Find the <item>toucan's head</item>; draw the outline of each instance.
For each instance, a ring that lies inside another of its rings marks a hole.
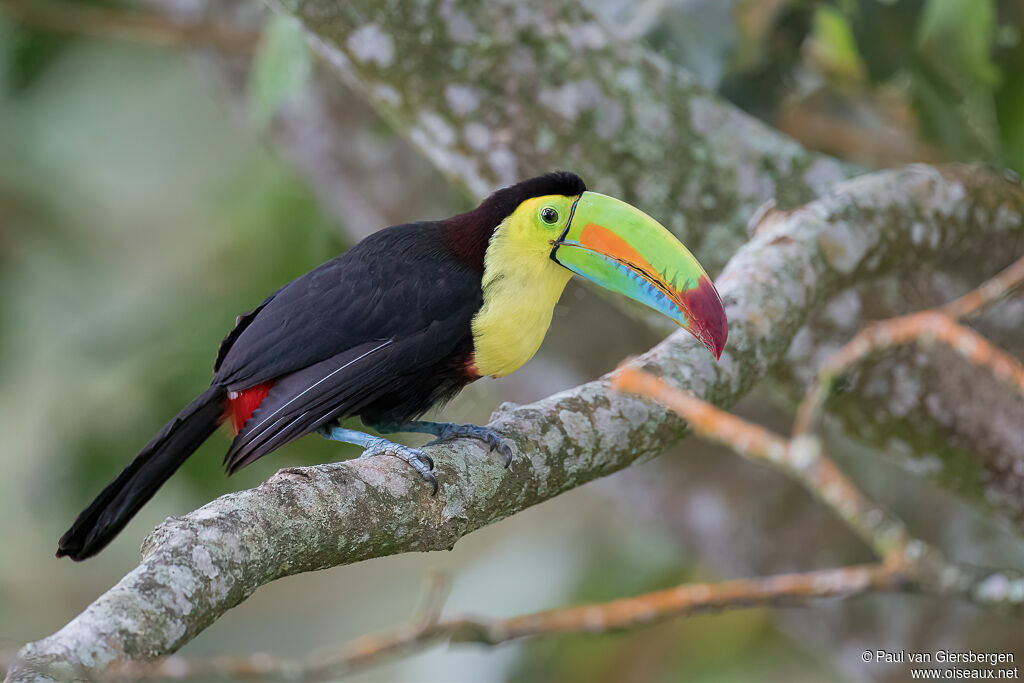
[[[727,340],[728,330],[724,309],[714,285],[694,256],[665,228],[642,211],[617,199],[587,190],[582,180],[573,173],[556,172],[528,180],[494,193],[475,211],[477,219],[495,226],[486,249],[487,268],[498,258],[506,272],[514,259],[517,271],[529,270],[537,280],[545,278],[544,269],[565,269],[605,288],[627,296],[665,314],[696,337],[719,359]]]

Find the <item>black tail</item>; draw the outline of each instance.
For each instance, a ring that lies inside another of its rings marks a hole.
[[[219,387],[212,387],[190,403],[156,435],[134,459],[97,497],[78,517],[71,527],[58,541],[57,557],[67,556],[76,561],[83,560],[98,553],[114,538],[159,488],[216,429],[222,419],[224,410],[224,390]]]

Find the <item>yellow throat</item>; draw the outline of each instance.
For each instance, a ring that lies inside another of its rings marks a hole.
[[[496,229],[486,250],[482,285],[483,305],[472,320],[472,328],[476,369],[479,374],[500,377],[512,373],[532,358],[541,344],[550,325],[554,308],[572,273],[550,259],[550,235],[538,234],[533,217],[542,204],[551,201],[552,197],[537,197],[524,202]]]

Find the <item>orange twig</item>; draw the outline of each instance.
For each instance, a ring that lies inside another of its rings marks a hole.
[[[766,460],[773,463],[790,467],[787,440],[757,425],[735,416],[672,386],[654,375],[626,366],[619,369],[613,376],[611,385],[613,389],[643,395],[669,408],[685,419],[693,430],[702,438],[721,444],[748,458]]]
[[[291,680],[314,681],[332,680],[377,662],[382,659],[410,653],[439,642],[472,642],[494,645],[517,639],[545,635],[575,633],[601,633],[633,628],[702,612],[763,606],[793,606],[824,598],[847,598],[863,594],[903,590],[908,580],[899,568],[878,564],[873,564],[713,583],[685,584],[668,589],[604,603],[555,609],[503,619],[466,617],[420,622],[416,620],[406,627],[384,635],[366,636],[354,641],[345,654],[307,663],[276,662],[266,655],[191,661],[173,657],[153,663],[128,663],[111,669],[106,673],[125,678],[149,678],[200,679],[225,674],[252,680]]]
[[[658,377],[624,366],[615,375],[612,381],[613,388],[646,396],[664,405],[684,418],[699,437],[724,445],[747,459],[766,461],[782,470],[802,483],[837,514],[888,563],[902,564],[903,552],[911,540],[902,523],[866,497],[822,451],[817,444],[806,440],[789,441],[759,426],[732,415],[669,385]]]
[[[826,362],[819,372],[817,381],[809,387],[798,409],[793,430],[794,438],[811,434],[821,414],[835,380],[867,356],[899,346],[915,343],[941,343],[958,353],[971,363],[987,368],[995,377],[1024,392],[1024,366],[1017,359],[996,347],[982,336],[970,329],[957,323],[954,319],[975,313],[996,302],[1024,283],[1024,256],[970,292],[937,309],[899,317],[875,323],[864,328]]]
[[[834,381],[865,357],[898,346],[914,343],[926,344],[936,342],[946,345],[973,364],[987,368],[996,378],[1024,392],[1024,366],[1017,359],[996,347],[981,335],[957,323],[943,312],[926,311],[872,324],[864,329],[827,361],[819,373],[817,381],[809,388],[798,409],[793,432],[794,437],[811,434],[822,412]]]
[[[946,304],[940,308],[943,313],[957,319],[981,311],[1006,296],[1024,283],[1024,258],[1023,256],[998,274],[970,292],[953,301]]]
[[[450,621],[438,625],[451,629],[451,640],[494,644],[518,638],[549,633],[597,633],[632,628],[668,618],[688,615],[699,612],[752,606],[805,604],[810,599],[830,597],[848,597],[871,591],[890,591],[899,588],[905,579],[899,570],[881,565],[865,565],[800,573],[700,584],[685,584],[665,590],[604,603],[550,610],[533,614],[498,620],[467,619]]]
[[[18,21],[33,28],[48,31],[90,36],[96,38],[124,40],[160,46],[204,46],[230,52],[252,52],[259,39],[259,32],[236,29],[226,25],[206,22],[182,23],[157,13],[110,9],[67,2],[51,2],[47,0],[0,0],[0,6]]]

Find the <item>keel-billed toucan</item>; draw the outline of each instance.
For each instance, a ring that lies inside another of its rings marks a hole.
[[[225,459],[229,474],[289,442],[315,431],[326,437],[364,446],[366,455],[384,453],[405,459],[436,487],[430,459],[424,452],[339,426],[342,418],[356,416],[379,432],[426,432],[442,438],[478,437],[511,458],[511,451],[494,431],[480,426],[414,421],[428,409],[453,397],[460,389],[481,376],[505,376],[534,356],[550,324],[554,307],[572,273],[652,307],[686,328],[718,358],[727,339],[727,318],[712,282],[688,250],[652,218],[624,202],[586,190],[585,182],[570,172],[553,172],[494,192],[475,209],[442,221],[405,224],[377,232],[344,253],[277,290],[252,311],[240,317],[218,350],[211,386],[170,421],[80,515],[59,542],[58,555],[80,560],[98,553],[185,460],[226,420],[236,433]]]

